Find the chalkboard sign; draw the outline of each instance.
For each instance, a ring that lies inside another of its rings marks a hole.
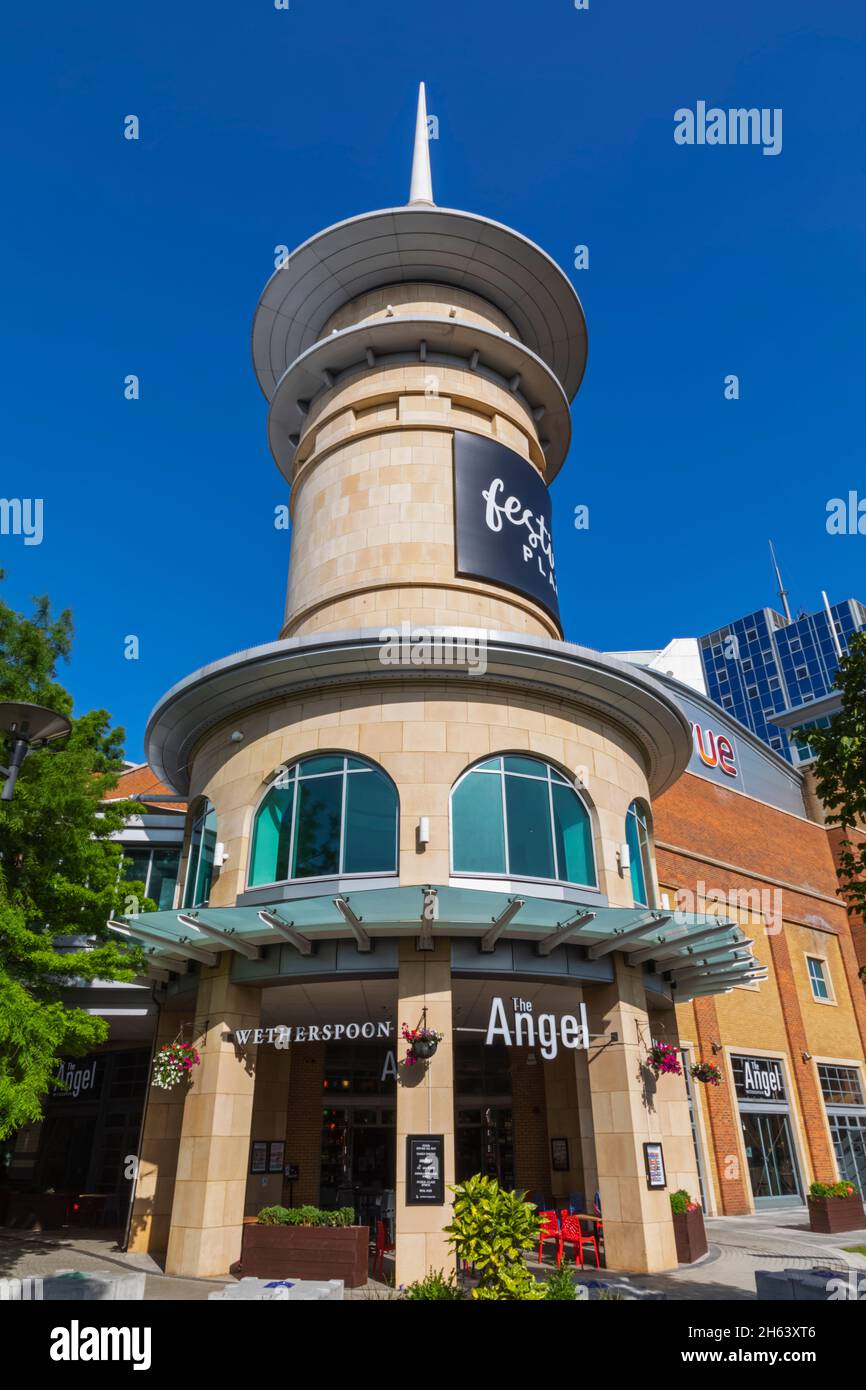
[[[426,1135],[422,1136],[407,1136],[407,1205],[443,1205],[445,1199],[444,1176],[444,1135]]]

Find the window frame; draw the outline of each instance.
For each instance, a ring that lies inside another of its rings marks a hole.
[[[634,906],[652,909],[657,907],[657,893],[654,873],[653,822],[650,807],[640,798],[634,798],[627,807],[625,826],[627,844],[629,817],[633,816],[637,826],[638,844],[642,852],[645,844],[646,854],[641,853],[641,864],[648,901],[644,904],[635,900]],[[629,882],[633,892],[633,883],[631,877],[631,867],[629,867]],[[641,826],[643,827],[645,838],[643,843],[641,836]],[[631,855],[631,845],[629,851]]]
[[[400,799],[398,786],[381,765],[362,755],[344,750],[316,749],[296,757],[287,765],[283,765],[264,787],[253,809],[248,842],[245,887],[246,893],[299,884],[331,883],[345,879],[374,879],[400,877]],[[264,803],[277,784],[282,770],[290,776],[283,786],[294,785],[294,791],[289,839],[289,870],[293,864],[301,780],[314,780],[337,777],[342,779],[340,810],[340,838],[337,870],[328,874],[305,876],[293,876],[256,883],[252,881],[257,819]],[[344,869],[346,849],[346,822],[348,777],[370,771],[382,775],[394,792],[396,805],[394,833],[394,869],[348,871]],[[303,779],[298,770],[305,761],[327,757],[343,759],[343,768],[315,774]],[[364,768],[348,768],[349,760],[362,763]]]
[[[806,962],[807,977],[809,982],[812,1001],[822,1005],[833,1005],[837,1003],[832,981],[832,976],[827,957],[804,951],[804,955]],[[811,968],[813,962],[821,967],[820,973],[822,982],[827,992],[826,998],[817,994],[815,988],[816,980]]]
[[[120,882],[130,882],[135,880],[124,879],[123,872],[125,862],[133,853],[147,853],[148,858],[147,871],[144,880],[144,897],[150,897],[151,880],[153,876],[154,858],[156,852],[167,851],[177,854],[177,868],[174,880],[172,898],[172,907],[158,910],[173,910],[173,905],[181,879],[182,855],[183,843],[167,844],[151,842],[121,842],[121,851]]]
[[[187,849],[186,867],[179,899],[180,910],[191,911],[208,905],[213,884],[214,875],[217,865],[213,862],[207,889],[207,895],[200,901],[187,902],[188,888],[191,883],[194,891],[199,877],[202,851],[205,844],[205,830],[208,817],[213,813],[214,819],[214,848],[217,843],[217,822],[216,809],[208,797],[202,797],[195,803],[198,807],[192,819]],[[201,833],[196,847],[194,872],[191,877],[191,870],[193,863],[193,839],[198,825],[201,825]]]
[[[449,870],[451,877],[462,879],[533,882],[588,890],[596,893],[600,892],[595,820],[592,809],[576,781],[558,765],[525,750],[486,754],[462,771],[451,787],[448,803],[449,839]],[[555,872],[559,870],[559,856],[556,842],[553,791],[555,780],[573,792],[587,817],[594,882],[580,882],[562,877],[547,877],[511,872],[506,787],[506,777],[535,782],[545,782],[547,789],[549,843]],[[465,780],[474,774],[499,778],[505,860],[505,872],[459,869],[455,868],[453,807],[455,793]],[[535,763],[546,770],[546,778],[534,777],[527,773],[505,770],[504,760],[511,757],[521,758]],[[483,765],[498,760],[499,769],[487,768]]]

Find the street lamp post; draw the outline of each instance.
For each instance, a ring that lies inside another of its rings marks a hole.
[[[49,742],[65,736],[71,731],[70,721],[64,716],[45,707],[25,702],[1,702],[0,707],[0,736],[5,742],[9,761],[7,766],[0,766],[0,775],[5,779],[0,800],[8,801],[12,800],[15,784],[21,767],[31,748],[43,746]]]

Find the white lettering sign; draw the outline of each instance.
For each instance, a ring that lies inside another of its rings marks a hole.
[[[492,1000],[485,1040],[487,1046],[499,1041],[507,1047],[518,1046],[538,1047],[544,1060],[552,1060],[558,1055],[559,1043],[568,1050],[587,1050],[589,1046],[589,1031],[585,1004],[581,1001],[577,1015],[564,1015],[559,1018],[549,1012],[534,1017],[531,1004],[519,999],[513,999],[513,1025],[509,1027],[503,999],[495,996]]]
[[[255,1044],[269,1044],[283,1050],[292,1042],[320,1042],[339,1041],[343,1039],[387,1040],[392,1037],[393,1023],[388,1020],[366,1021],[360,1023],[356,1022],[318,1025],[294,1025],[278,1024],[267,1028],[245,1029],[236,1029],[233,1034],[234,1042],[240,1045]]]

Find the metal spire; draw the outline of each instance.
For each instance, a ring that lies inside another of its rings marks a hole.
[[[780,570],[778,565],[772,540],[770,540],[769,545],[774,569],[779,587],[779,597],[782,603],[787,622],[791,624],[792,618],[791,611],[789,605],[787,592],[784,587]]]
[[[409,205],[422,204],[433,205],[432,179],[430,161],[425,85],[422,80],[419,87],[413,160],[410,189]]]

